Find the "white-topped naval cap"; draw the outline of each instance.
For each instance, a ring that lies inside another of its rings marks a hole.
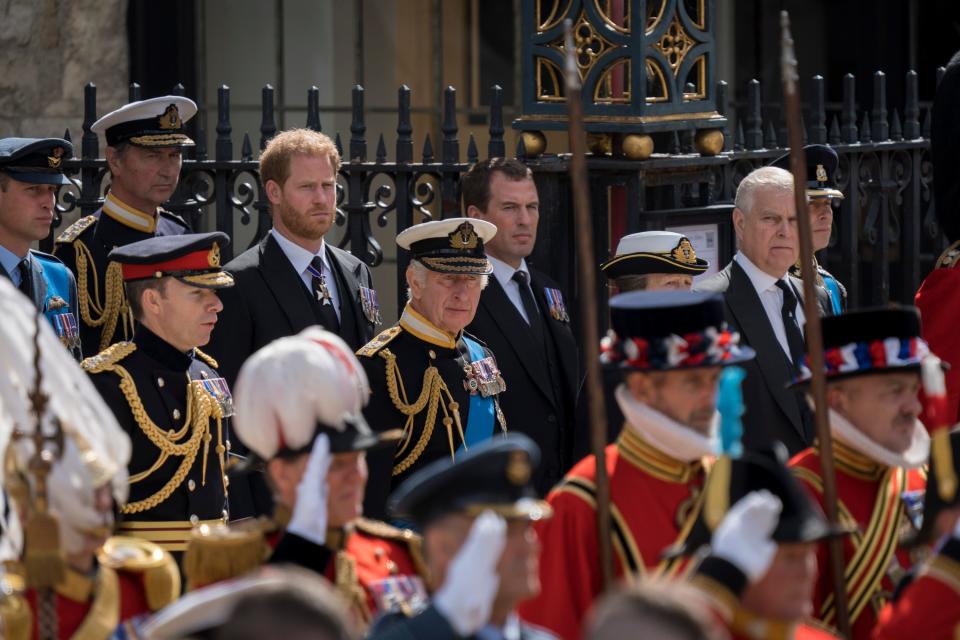
[[[710,265],[707,261],[697,257],[691,242],[686,236],[675,232],[665,231],[645,231],[624,236],[619,242],[614,256],[600,267],[608,277],[614,278],[626,275],[643,275],[659,273],[664,274],[668,273],[695,274],[703,273]]]
[[[168,95],[129,103],[103,116],[92,125],[91,130],[106,137],[107,145],[114,146],[125,141],[140,146],[174,146],[193,145],[194,143],[185,133],[184,126],[197,112],[198,108],[193,100],[180,96]]]

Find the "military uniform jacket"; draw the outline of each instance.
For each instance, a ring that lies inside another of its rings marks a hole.
[[[916,577],[903,591],[895,602],[887,604],[881,612],[873,636],[874,640],[898,640],[902,638],[920,638],[932,640],[953,640],[960,635],[960,540],[951,537],[930,561],[922,566]]]
[[[107,255],[114,248],[156,236],[185,234],[191,230],[184,220],[174,214],[161,209],[154,218],[142,212],[130,213],[132,209],[109,193],[104,208],[89,216],[85,216],[66,229],[56,240],[54,254],[75,274],[79,291],[79,324],[84,357],[93,356],[115,342],[132,338],[133,322],[128,309],[119,265],[108,260]],[[145,226],[133,226],[135,220],[141,221],[153,220]],[[117,210],[126,212],[127,217],[110,214]]]
[[[63,344],[79,362],[82,356],[78,322],[79,317],[77,287],[73,273],[55,256],[31,249],[31,276],[30,289],[33,302],[37,309],[42,312],[51,324]],[[0,268],[0,273],[8,276],[4,270]]]
[[[226,480],[223,468],[228,442],[227,421],[218,419],[223,409],[203,383],[218,379],[214,361],[196,350],[190,353],[180,352],[139,323],[133,342],[119,342],[99,355],[82,362],[94,384],[132,440],[132,456],[129,464],[130,490],[128,502],[122,509],[122,521],[179,522],[220,520],[224,517],[226,505]],[[164,546],[168,551],[183,551],[188,533],[183,540]]]
[[[223,268],[234,276],[236,286],[217,291],[224,305],[207,349],[220,364],[220,371],[230,384],[234,383],[244,361],[258,349],[278,338],[295,334],[310,326],[321,324],[317,303],[271,233],[260,242],[231,261]],[[340,304],[340,335],[354,350],[373,338],[375,324],[366,316],[361,287],[372,290],[371,276],[368,266],[347,252],[326,244],[328,262],[337,279]]]
[[[930,350],[951,366],[945,373],[948,406],[951,423],[960,419],[960,336],[956,329],[957,318],[960,317],[960,296],[956,296],[960,288],[960,241],[950,246],[939,258],[935,268],[923,281],[915,297],[914,301],[922,317],[921,336],[928,342]]]
[[[81,574],[67,567],[65,578],[54,587],[57,618],[57,638],[64,640],[107,640],[122,623],[133,618],[155,612],[176,600],[180,595],[180,574],[176,563],[170,555],[148,542],[119,537],[110,539],[98,555],[97,569],[93,577]],[[28,634],[11,633],[11,625],[4,626],[7,640],[39,639],[40,620],[37,611],[37,594],[32,588],[23,593],[30,610],[32,632]]]
[[[616,444],[607,447],[606,458],[610,489],[615,576],[623,580],[657,575],[681,576],[687,568],[683,558],[661,563],[661,553],[689,531],[700,509],[704,472],[701,464],[677,461],[642,440],[632,427],[627,426],[621,433]],[[538,523],[537,528],[541,543],[540,578],[544,588],[538,597],[520,604],[519,613],[524,620],[543,627],[565,640],[580,640],[586,614],[602,591],[596,528],[595,457],[589,456],[577,464],[547,498],[555,512],[551,519]]]
[[[453,456],[463,445],[470,418],[471,392],[466,389],[472,375],[465,372],[466,363],[471,361],[463,336],[456,339],[432,325],[408,305],[398,324],[384,331],[357,352],[371,385],[371,398],[363,414],[374,431],[403,430],[403,436],[395,448],[381,447],[367,453],[369,473],[364,504],[364,515],[385,520],[387,499],[391,490],[417,470],[437,459]],[[491,434],[507,430],[506,422],[498,408],[491,426]],[[492,352],[483,345],[484,356],[496,367]],[[503,378],[492,382],[493,387],[502,388]]]
[[[898,548],[901,534],[908,523],[901,497],[904,492],[924,490],[926,482],[922,471],[883,466],[834,438],[833,449],[835,459],[839,518],[841,525],[855,529],[852,534],[844,538],[844,563],[853,640],[869,639],[880,609],[886,602],[900,578],[912,566],[907,550]],[[837,626],[832,594],[833,588],[829,572],[827,543],[820,543],[817,552],[819,575],[814,597],[814,616],[831,627]],[[817,449],[809,449],[790,461],[791,470],[812,497],[824,507],[821,462]]]
[[[814,266],[816,273],[816,285],[823,291],[819,293],[830,303],[826,310],[826,315],[838,315],[845,312],[847,308],[847,291],[843,284],[834,276],[820,265],[818,261],[814,257]],[[799,262],[789,269],[789,273],[794,277],[802,280],[802,274]]]
[[[546,495],[572,465],[574,406],[580,381],[577,343],[570,326],[570,319],[559,291],[559,285],[544,274],[531,269],[530,285],[539,310],[545,336],[544,345],[538,347],[529,326],[509,298],[496,277],[491,277],[481,296],[475,318],[466,330],[482,340],[497,356],[498,364],[510,386],[500,398],[501,407],[515,431],[529,436],[541,448],[541,462],[534,479],[534,485],[540,495]]]

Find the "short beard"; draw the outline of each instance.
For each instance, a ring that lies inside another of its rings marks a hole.
[[[321,223],[308,221],[306,214],[297,210],[290,206],[285,202],[280,202],[278,209],[278,215],[285,228],[289,230],[292,235],[309,240],[318,240],[322,239],[327,231],[329,231],[329,225],[325,228]]]

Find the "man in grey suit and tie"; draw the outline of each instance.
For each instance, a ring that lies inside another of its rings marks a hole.
[[[795,376],[805,351],[803,331],[805,320],[802,298],[802,281],[790,275],[788,270],[798,259],[799,246],[792,174],[778,167],[764,167],[751,172],[738,186],[732,218],[739,248],[733,259],[721,272],[695,286],[695,290],[724,292],[727,322],[741,334],[742,343],[750,346],[758,352],[756,359],[744,365],[747,373],[743,388],[746,408],[743,443],[748,449],[766,446],[775,441],[781,441],[792,455],[811,445],[814,437],[813,415],[799,394],[786,387]],[[821,315],[829,304],[824,292],[817,290]]]

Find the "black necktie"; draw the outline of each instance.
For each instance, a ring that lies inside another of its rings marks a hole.
[[[517,282],[519,288],[521,300],[528,319],[528,323],[534,338],[541,349],[544,342],[543,324],[535,300],[528,284],[528,277],[527,273],[521,270],[517,270],[511,278]]]
[[[18,287],[21,292],[28,297],[32,299],[32,271],[30,267],[29,259],[25,258],[18,264],[18,268],[20,275],[20,282]]]
[[[329,290],[329,285],[324,274],[324,266],[322,260],[316,255],[311,261],[311,268],[312,284],[311,288],[316,306],[319,311],[318,319],[323,327],[332,332],[340,334],[340,324]]]
[[[781,310],[782,318],[792,361],[795,369],[799,369],[800,364],[805,351],[804,340],[796,316],[798,301],[791,287],[782,280],[777,280],[776,285],[783,293],[783,302]]]

